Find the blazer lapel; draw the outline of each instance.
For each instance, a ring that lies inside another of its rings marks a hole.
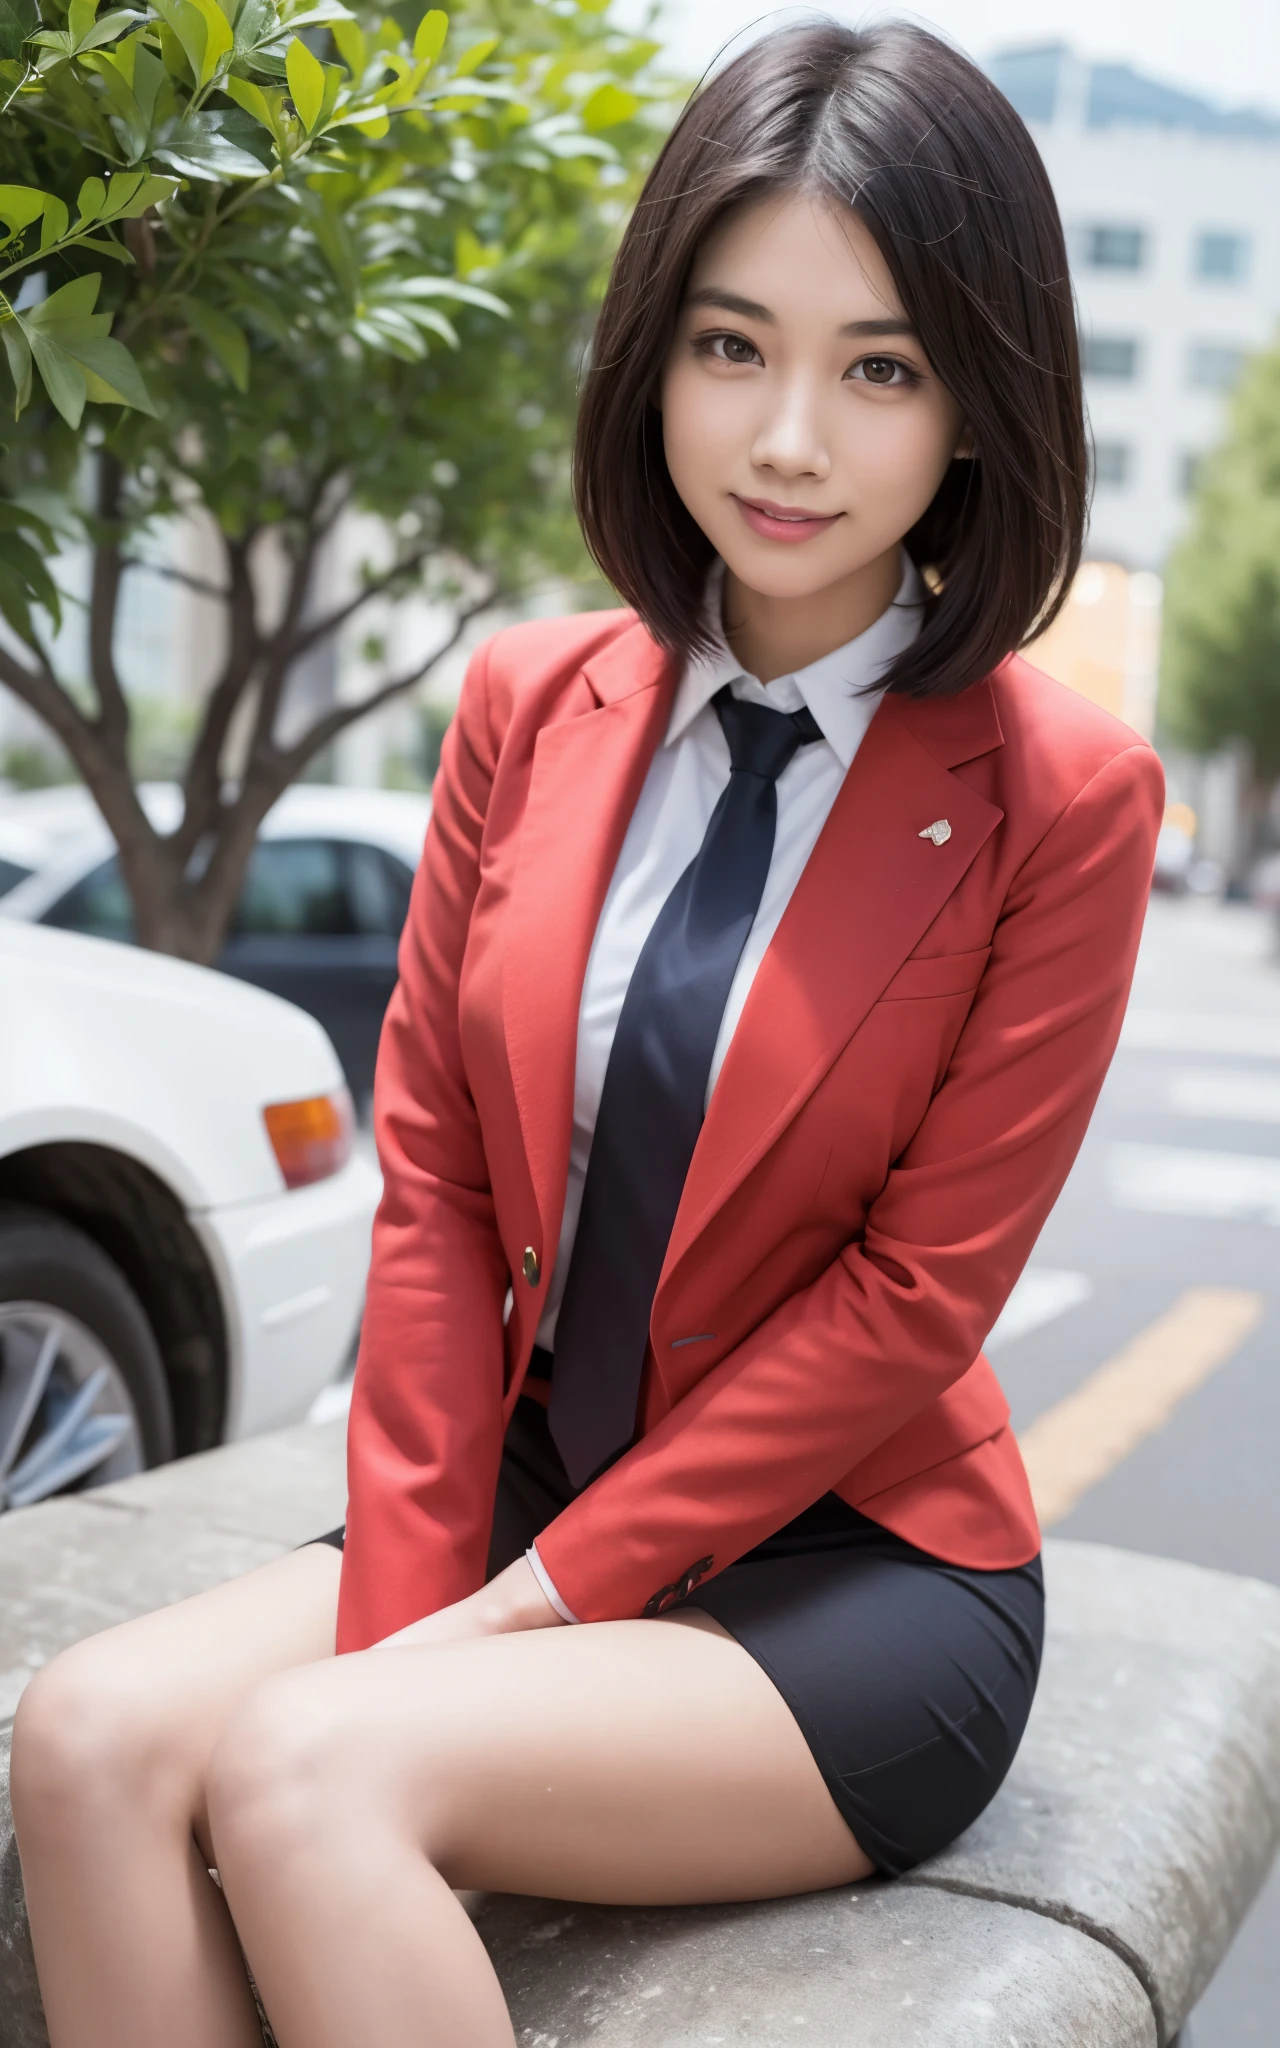
[[[692,1161],[664,1266],[664,1282],[703,1229],[800,1109],[894,974],[922,937],[1004,814],[949,770],[1002,742],[992,692],[983,682],[960,698],[932,704],[887,697],[878,708],[760,968],[726,1057]],[[940,847],[918,834],[944,818],[951,833]]]
[[[503,1026],[513,1087],[543,1234],[543,1265],[555,1256],[568,1172],[579,1010],[586,965],[603,901],[651,759],[666,729],[676,668],[641,626],[628,629],[584,667],[583,708],[542,727],[537,737],[509,907],[503,969]]]

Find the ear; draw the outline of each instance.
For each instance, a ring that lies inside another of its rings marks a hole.
[[[976,436],[971,426],[966,422],[962,429],[953,453],[953,460],[975,460],[978,455]]]

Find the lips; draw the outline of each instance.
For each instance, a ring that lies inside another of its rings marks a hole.
[[[747,500],[734,494],[736,503],[744,520],[752,530],[762,537],[787,544],[796,544],[811,539],[828,530],[843,514],[821,515],[799,507],[789,507],[762,500]]]

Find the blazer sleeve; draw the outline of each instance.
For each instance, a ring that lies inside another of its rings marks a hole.
[[[652,1603],[715,1574],[816,1499],[970,1367],[1021,1270],[1075,1158],[1119,1035],[1141,931],[1164,792],[1159,761],[1143,744],[1106,761],[1058,818],[1017,874],[1004,904],[990,959],[941,1087],[868,1214],[865,1230],[811,1286],[787,1300],[539,1535],[537,1552],[564,1602],[582,1620],[639,1616]]]
[[[498,1233],[482,1134],[464,1069],[459,1032],[459,983],[468,927],[479,884],[481,840],[497,754],[488,699],[489,642],[474,656],[444,745],[427,838],[401,943],[398,981],[382,1030],[375,1081],[375,1131],[385,1187],[374,1224],[371,1266],[348,1429],[348,1520],[338,1608],[338,1650],[357,1649],[473,1591],[483,1579],[502,1442],[503,1304],[510,1276]]]

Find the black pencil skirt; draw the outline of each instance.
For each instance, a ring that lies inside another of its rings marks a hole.
[[[842,1815],[866,1854],[886,1876],[900,1875],[947,1845],[978,1817],[1005,1777],[1025,1728],[1037,1680],[1042,1647],[1044,1594],[1040,1561],[1010,1570],[982,1571],[950,1565],[908,1544],[829,1494],[688,1597],[729,1631],[765,1671],[787,1703]],[[522,1396],[509,1424],[501,1467],[487,1577],[492,1577],[521,1555],[574,1495],[539,1401]],[[342,1547],[343,1530],[318,1539]]]

